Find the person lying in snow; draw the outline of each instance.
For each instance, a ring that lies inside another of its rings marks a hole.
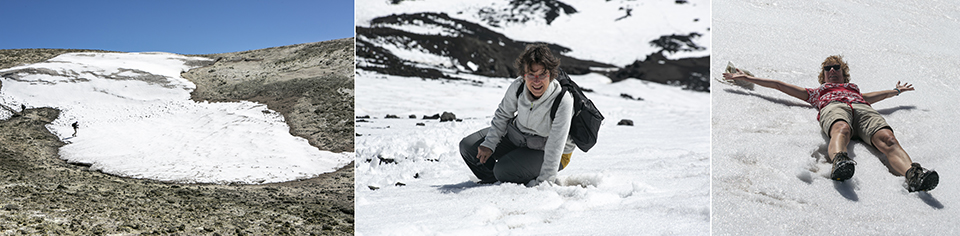
[[[527,45],[527,47],[514,63],[520,74],[507,89],[495,113],[490,127],[482,129],[462,139],[459,145],[462,158],[481,183],[507,182],[522,183],[531,186],[547,181],[554,181],[558,171],[563,169],[569,162],[573,151],[576,146],[568,135],[573,109],[573,99],[569,92],[559,96],[561,89],[557,79],[560,62],[544,44]],[[555,99],[562,99],[553,120],[550,116],[551,107]]]
[[[728,80],[741,80],[751,82],[764,87],[773,88],[789,95],[808,102],[819,109],[818,119],[822,130],[829,138],[827,159],[833,164],[830,178],[839,181],[847,180],[853,176],[856,163],[847,156],[847,146],[852,137],[859,137],[867,144],[876,148],[886,156],[892,173],[898,176],[905,176],[908,191],[930,191],[938,185],[939,177],[936,172],[925,169],[917,163],[912,163],[911,159],[903,149],[894,135],[893,130],[870,104],[898,95],[903,92],[915,90],[911,84],[898,82],[895,89],[865,93],[861,94],[857,85],[850,82],[849,68],[840,55],[827,57],[821,65],[823,69],[818,76],[821,86],[817,88],[804,88],[777,80],[760,78],[750,76],[737,69],[737,73],[723,73],[723,77]]]

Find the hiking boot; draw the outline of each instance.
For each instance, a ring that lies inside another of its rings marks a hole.
[[[854,175],[856,162],[850,159],[845,152],[837,153],[833,159],[834,162],[830,178],[834,180],[843,181],[849,179]]]
[[[928,191],[934,189],[938,185],[939,179],[939,174],[935,171],[931,171],[921,167],[919,163],[912,163],[911,167],[905,174],[907,186],[909,192],[924,191]]]

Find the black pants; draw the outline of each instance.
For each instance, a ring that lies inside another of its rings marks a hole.
[[[502,182],[525,183],[538,177],[543,161],[544,151],[531,149],[524,147],[518,147],[511,142],[506,135],[503,137],[493,153],[486,163],[481,164],[476,157],[478,153],[478,147],[484,142],[489,126],[462,139],[459,145],[461,156],[473,173],[483,182],[494,182],[498,181]]]

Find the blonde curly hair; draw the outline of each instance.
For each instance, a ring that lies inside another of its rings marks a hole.
[[[841,71],[844,78],[844,83],[850,83],[850,77],[848,64],[843,60],[842,56],[838,55],[831,55],[825,59],[825,61],[821,63],[820,72],[818,78],[820,84],[825,84],[825,72],[822,68],[828,65],[833,65],[837,64],[841,65]]]

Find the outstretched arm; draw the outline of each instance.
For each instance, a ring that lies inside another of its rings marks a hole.
[[[809,97],[809,95],[804,88],[794,85],[786,83],[782,81],[770,79],[759,78],[747,75],[738,69],[737,68],[737,73],[723,73],[723,77],[728,80],[741,80],[751,82],[758,85],[765,87],[776,89],[786,94],[797,98],[806,101]]]
[[[890,97],[896,96],[903,92],[907,91],[911,91],[916,90],[911,86],[913,85],[905,82],[902,86],[899,80],[894,90],[885,90],[865,93],[863,95],[864,100],[871,104],[875,103]]]

